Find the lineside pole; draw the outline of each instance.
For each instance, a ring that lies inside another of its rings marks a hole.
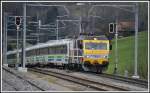
[[[18,33],[19,29],[19,26],[17,26],[17,57],[16,68],[18,67],[19,59],[19,47],[18,43],[19,35],[18,37],[19,31]]]
[[[82,21],[80,20],[82,20],[80,16],[80,18],[79,21],[80,19],[79,24],[79,34],[82,33],[82,29],[81,24]]]
[[[26,50],[25,52],[26,44],[26,3],[24,3],[23,6],[23,30],[22,41],[23,39],[22,46],[22,67],[19,67],[18,70],[22,72],[27,72],[27,68],[25,68],[26,60]]]
[[[117,69],[118,71],[118,12],[117,10],[116,17],[116,21],[114,25],[115,37],[115,63],[114,74],[117,75],[118,73]]]
[[[41,24],[41,20],[38,20],[38,43],[40,43],[40,30]]]
[[[4,41],[3,46],[3,64],[6,66],[8,66],[7,59],[7,13],[4,12],[4,29],[3,34],[4,32],[3,43]]]
[[[135,78],[139,78],[138,71],[137,72],[138,66],[137,68],[138,58],[138,5],[137,2],[134,8],[135,8],[135,55],[134,59],[135,57],[134,61],[135,59],[134,66],[134,75],[131,77]]]
[[[25,67],[26,57],[25,59],[26,55],[25,51],[26,43],[26,4],[24,4],[23,7],[23,46],[22,51],[23,55],[22,66],[24,69]]]
[[[56,22],[56,27],[57,25],[56,32],[56,38],[58,41],[58,25],[59,21],[57,19]]]
[[[117,74],[118,64],[118,32],[117,27],[118,23],[116,23],[116,27],[115,36],[115,63],[114,74]]]

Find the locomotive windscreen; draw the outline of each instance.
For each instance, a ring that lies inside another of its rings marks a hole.
[[[92,50],[107,50],[107,44],[105,43],[100,43],[88,42],[89,43],[85,43],[85,49]]]

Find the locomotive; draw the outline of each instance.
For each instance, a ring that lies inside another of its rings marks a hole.
[[[101,73],[106,69],[107,69],[109,62],[109,55],[111,48],[110,40],[104,36],[91,36],[81,35],[81,36],[75,39],[67,39],[55,40],[51,40],[47,42],[43,43],[39,43],[39,44],[28,47],[25,49],[26,53],[26,66],[37,65],[37,64],[53,66],[60,66],[64,68],[73,69],[81,69],[85,71],[92,71],[96,72]],[[20,63],[16,63],[16,60],[17,50],[12,50],[14,51],[8,51],[7,54],[8,63],[9,65],[18,64],[22,64]],[[21,48],[19,51],[19,55],[21,55]],[[18,62],[21,62],[21,59],[19,59],[20,61]],[[18,57],[21,58],[21,57],[22,56]]]

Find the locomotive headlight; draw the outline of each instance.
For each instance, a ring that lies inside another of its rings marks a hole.
[[[90,55],[86,55],[83,57],[87,58],[90,58]]]
[[[108,55],[102,55],[101,58],[108,58]]]
[[[100,55],[86,55],[83,57],[88,58],[100,58]]]
[[[104,58],[108,58],[107,54],[106,56],[105,54]]]
[[[88,58],[108,58],[108,55],[86,55],[83,57]]]

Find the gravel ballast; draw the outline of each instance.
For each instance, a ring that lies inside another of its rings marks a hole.
[[[43,91],[93,91],[93,90],[87,87],[83,86],[70,82],[60,79],[50,76],[40,74],[31,72],[30,71],[23,73],[24,72],[19,72],[13,68],[4,67],[6,68],[4,69],[7,69],[12,72],[10,73],[8,72],[3,69],[2,72],[2,91],[41,91],[41,90],[36,87],[33,86],[29,83],[32,83],[42,89],[43,89]],[[19,78],[20,77],[22,78]]]
[[[1,71],[3,71],[2,74],[2,90],[5,91],[39,91],[39,89],[33,86],[26,81],[22,79],[21,79],[14,75],[4,70]]]

